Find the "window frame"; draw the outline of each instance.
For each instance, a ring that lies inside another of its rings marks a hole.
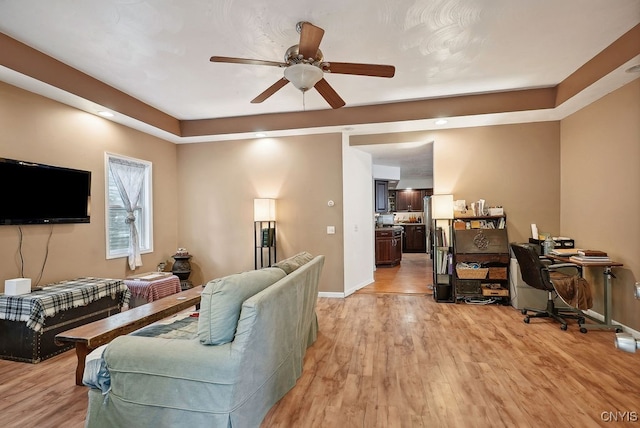
[[[123,249],[112,250],[110,242],[110,212],[112,208],[109,201],[110,183],[111,174],[109,165],[111,159],[119,159],[144,165],[145,171],[141,202],[142,224],[136,219],[136,226],[138,230],[140,249],[140,254],[147,254],[153,252],[153,205],[152,196],[153,192],[152,171],[152,163],[148,161],[117,154],[105,152],[104,162],[105,172],[105,252],[107,260],[128,257],[128,246]]]

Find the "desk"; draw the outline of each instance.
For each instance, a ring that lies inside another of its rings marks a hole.
[[[589,267],[599,267],[603,268],[603,273],[605,278],[604,289],[604,322],[602,323],[598,321],[598,324],[584,324],[580,325],[581,332],[592,329],[612,329],[617,331],[621,331],[621,327],[611,323],[612,301],[611,280],[614,276],[610,269],[613,267],[620,267],[624,264],[615,261],[601,262],[582,262],[571,260],[569,257],[550,255],[545,256],[564,263],[572,263],[581,266],[582,268]]]
[[[163,275],[158,274],[151,280],[146,280],[142,277],[125,279],[124,283],[128,288],[131,293],[132,299],[130,306],[132,308],[141,304],[149,303],[170,295],[181,292],[180,280],[177,276],[169,274]]]

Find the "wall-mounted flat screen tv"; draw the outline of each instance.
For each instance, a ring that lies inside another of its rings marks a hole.
[[[0,193],[0,225],[46,224],[53,223],[90,223],[90,204],[91,172],[80,170],[3,158],[0,158],[0,182],[2,186]]]

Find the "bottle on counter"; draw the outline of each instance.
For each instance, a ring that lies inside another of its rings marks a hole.
[[[555,247],[555,243],[550,235],[547,235],[544,241],[543,242],[543,254],[545,255],[549,255],[553,251]]]

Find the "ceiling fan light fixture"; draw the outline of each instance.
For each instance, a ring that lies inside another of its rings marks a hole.
[[[304,63],[300,63],[298,64],[292,64],[284,70],[284,77],[288,80],[298,89],[303,92],[304,92],[314,87],[316,83],[323,78],[323,71],[319,68],[313,65]]]

